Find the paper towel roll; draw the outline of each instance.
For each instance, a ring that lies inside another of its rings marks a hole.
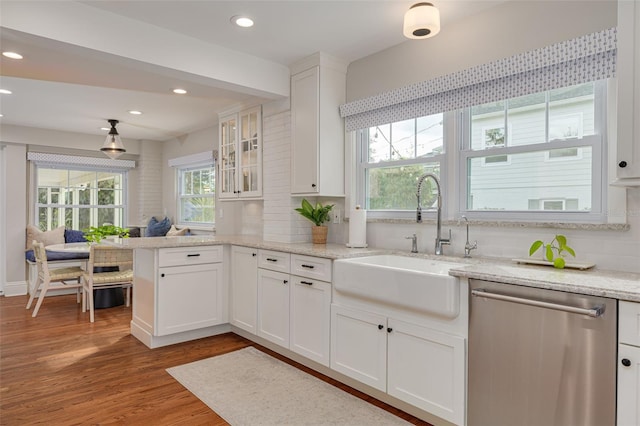
[[[366,210],[360,208],[360,206],[356,206],[356,208],[351,211],[349,222],[349,242],[346,246],[356,248],[367,247],[366,240]]]

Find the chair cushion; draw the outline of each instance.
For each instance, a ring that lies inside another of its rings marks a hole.
[[[145,237],[152,237],[165,236],[169,230],[171,226],[171,221],[166,216],[163,220],[159,221],[154,217],[152,217],[149,222],[146,228],[145,233]]]
[[[89,253],[76,253],[70,252],[52,251],[46,250],[48,262],[54,261],[69,260],[83,260],[89,258]],[[36,262],[35,257],[33,250],[29,250],[25,252],[25,256],[26,260],[34,263]]]
[[[51,281],[54,281],[68,279],[79,279],[84,272],[80,267],[68,267],[64,268],[58,268],[50,269],[49,272]]]
[[[93,274],[93,282],[94,286],[97,285],[115,283],[120,283],[131,282],[133,279],[133,270],[126,270],[124,271],[102,272]],[[84,276],[85,280],[89,281],[90,274],[85,271]]]
[[[84,235],[83,231],[77,230],[67,230],[65,229],[64,235],[65,243],[87,242],[85,241],[87,241]]]
[[[189,229],[190,228],[183,228],[179,230],[174,226],[176,225],[171,225],[170,229],[169,230],[166,234],[166,236],[181,236],[188,235]]]
[[[63,226],[57,228],[49,231],[42,231],[34,225],[28,225],[26,229],[26,239],[25,250],[29,250],[32,249],[33,240],[43,243],[45,246],[50,245],[57,244],[61,244],[65,243],[65,227]]]

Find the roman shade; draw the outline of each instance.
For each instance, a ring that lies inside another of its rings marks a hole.
[[[39,167],[45,167],[58,168],[63,167],[67,168],[80,167],[90,167],[94,169],[100,169],[118,171],[124,171],[135,168],[135,161],[131,160],[117,160],[106,158],[90,157],[66,155],[49,153],[27,152],[27,159],[33,162]]]
[[[612,28],[590,34],[447,75],[348,103],[340,106],[340,115],[345,118],[346,131],[351,131],[481,104],[553,89],[609,78],[615,76],[616,56],[616,28]]]

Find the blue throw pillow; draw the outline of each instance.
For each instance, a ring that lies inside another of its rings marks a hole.
[[[147,226],[145,232],[145,237],[152,237],[165,236],[169,230],[171,226],[171,222],[166,216],[162,221],[158,221],[155,217],[152,217]]]
[[[65,243],[69,243],[86,242],[87,240],[85,239],[83,231],[77,230],[66,230],[66,228],[64,233]]]

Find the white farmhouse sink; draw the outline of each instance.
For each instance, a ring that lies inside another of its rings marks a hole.
[[[449,318],[457,318],[460,308],[460,291],[459,278],[447,275],[450,269],[464,265],[451,262],[394,255],[378,255],[349,259],[339,259],[334,262],[334,276],[333,285],[337,291],[382,303],[392,305],[422,313],[426,313]]]

